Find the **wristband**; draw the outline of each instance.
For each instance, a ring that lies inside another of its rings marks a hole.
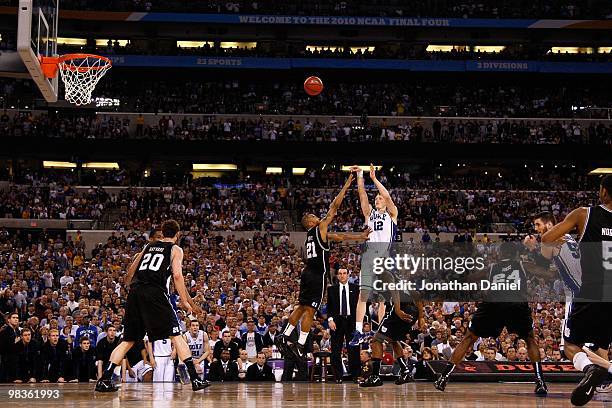
[[[610,365],[610,367],[608,369],[608,373],[612,374],[612,365]]]
[[[357,173],[357,177],[359,178],[363,178],[363,170],[359,170]]]

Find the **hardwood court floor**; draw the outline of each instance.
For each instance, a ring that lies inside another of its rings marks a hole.
[[[63,401],[42,400],[30,401],[7,400],[7,392],[13,386],[5,385],[0,386],[0,407],[26,407],[45,406],[62,407],[126,407],[131,408],[159,407],[178,408],[192,406],[200,408],[209,407],[253,408],[258,407],[394,407],[494,407],[512,408],[523,407],[571,407],[569,397],[574,384],[549,384],[549,395],[543,399],[532,395],[533,388],[532,384],[464,383],[450,383],[444,393],[436,391],[430,383],[416,383],[399,386],[387,382],[383,387],[363,389],[352,383],[337,384],[331,383],[322,384],[306,383],[283,384],[279,383],[215,383],[206,390],[193,393],[189,387],[178,384],[142,384],[123,384],[119,392],[112,394],[93,394],[93,384],[79,384],[18,386],[22,389],[26,388],[39,389],[57,387],[63,391]],[[588,407],[612,407],[612,394],[597,394]]]

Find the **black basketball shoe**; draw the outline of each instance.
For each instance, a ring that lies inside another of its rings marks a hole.
[[[119,388],[115,385],[112,379],[102,379],[102,378],[97,381],[95,388],[95,392],[114,392],[118,391]]]
[[[592,398],[595,392],[597,386],[601,385],[607,378],[608,374],[607,370],[603,369],[603,368],[593,364],[586,366],[585,375],[578,385],[573,391],[571,395],[571,404],[578,406],[582,406],[588,403]]]

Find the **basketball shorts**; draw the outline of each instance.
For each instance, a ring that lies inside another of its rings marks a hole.
[[[385,316],[378,329],[374,337],[376,340],[393,342],[406,341],[406,336],[411,330],[414,323],[405,321],[400,318],[392,311]],[[415,322],[418,315],[418,309],[415,314],[407,312],[414,316],[415,316]]]
[[[314,271],[308,268],[306,268],[301,272],[300,283],[299,304],[305,306],[309,306],[318,310],[321,305],[324,296],[326,285],[326,277],[324,273],[318,271]]]
[[[156,365],[154,369],[153,376],[153,382],[174,382],[175,377],[175,373],[174,360],[167,356],[156,356],[155,359]]]
[[[394,256],[388,247],[382,243],[374,243],[368,247],[367,247],[361,258],[361,264],[359,278],[359,282],[360,290],[370,292],[374,290],[374,283],[376,280],[391,281],[397,281],[397,271],[394,269],[389,270],[385,268],[383,274],[375,273],[374,268],[375,258],[386,258]],[[382,276],[386,274],[391,276]]]
[[[132,369],[135,373],[135,377],[130,377],[129,373],[126,373],[126,382],[143,382],[144,376],[149,372],[153,370],[153,368],[142,360],[141,360],[132,367]]]
[[[528,303],[516,303],[502,302],[498,303],[486,302],[482,302],[478,307],[477,311],[473,314],[469,329],[476,335],[483,338],[494,337],[498,337],[505,326],[509,333],[515,333],[521,338],[525,339],[533,329],[533,322],[531,314],[531,310]]]
[[[602,302],[572,302],[570,306],[567,320],[563,332],[563,337],[564,341],[577,345],[592,344],[598,348],[607,349],[612,341],[612,303]]]
[[[148,284],[143,284],[131,289],[128,295],[127,301],[123,339],[126,341],[137,341],[143,338],[146,332],[151,343],[158,340],[180,335],[181,331],[177,315],[171,304],[168,296],[163,289],[157,286]]]

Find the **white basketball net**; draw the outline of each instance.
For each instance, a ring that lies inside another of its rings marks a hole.
[[[102,78],[111,66],[111,63],[100,57],[84,55],[76,58],[71,58],[58,63],[58,67],[65,86],[65,99],[69,102],[78,105],[85,105],[91,102],[92,93],[99,80]]]

